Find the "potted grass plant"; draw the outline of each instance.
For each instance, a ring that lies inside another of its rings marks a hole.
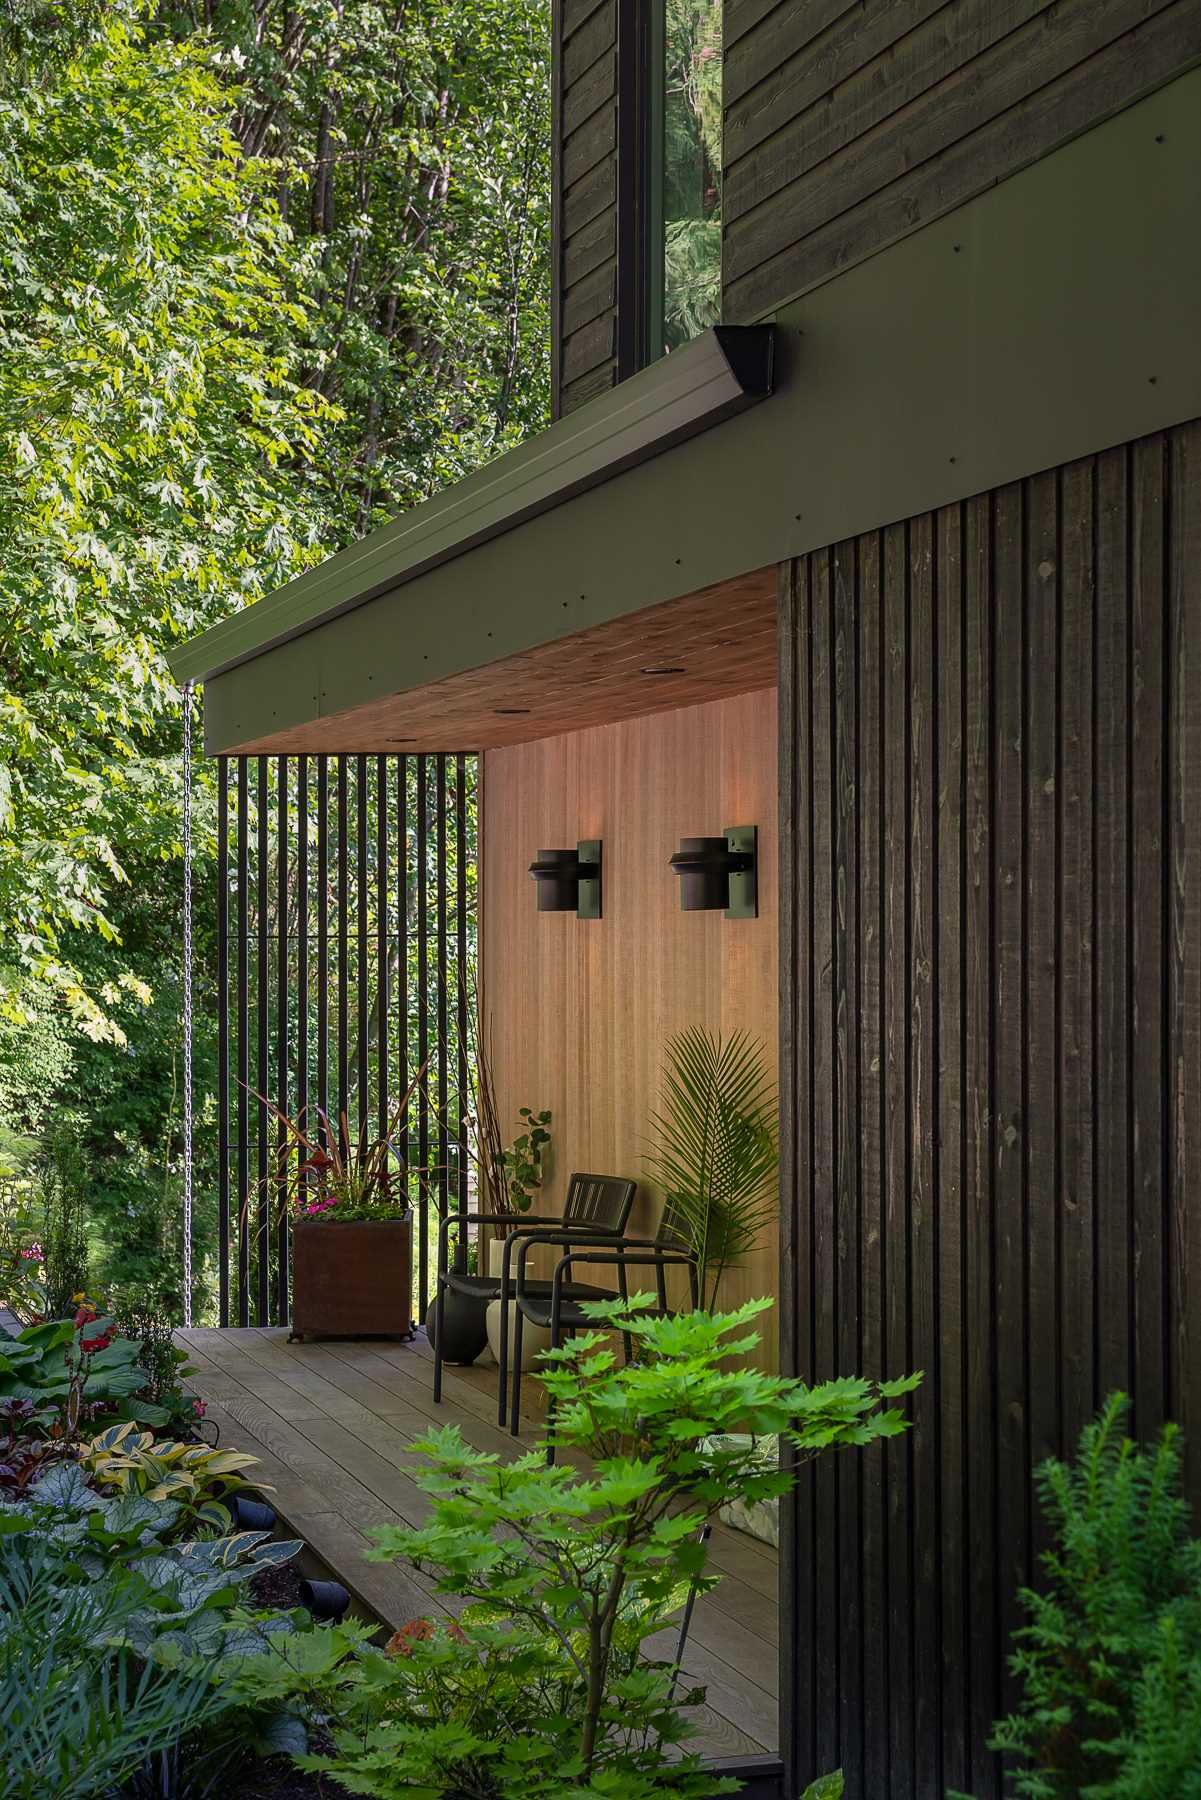
[[[760,1042],[743,1031],[725,1036],[694,1027],[670,1039],[666,1048],[661,1110],[651,1118],[652,1140],[646,1171],[660,1187],[695,1256],[701,1308],[714,1311],[723,1274],[744,1262],[779,1217],[777,1095]]]
[[[777,1097],[761,1043],[742,1031],[726,1037],[696,1028],[672,1037],[666,1048],[662,1108],[652,1119],[653,1143],[647,1170],[661,1188],[695,1259],[701,1308],[715,1310],[724,1273],[744,1263],[779,1217]],[[750,1499],[732,1495],[720,1508],[722,1521],[774,1545],[779,1541],[778,1500],[767,1494]],[[724,1452],[735,1447],[765,1469],[775,1468],[779,1457],[778,1438],[737,1433],[707,1446]]]
[[[411,1099],[421,1080],[420,1071],[398,1102],[383,1131],[370,1131],[365,1122],[353,1136],[344,1110],[335,1122],[318,1106],[292,1118],[269,1100],[264,1101],[284,1130],[271,1182],[284,1195],[291,1228],[292,1266],[292,1335],[412,1336],[411,1210],[408,1199],[407,1169],[398,1147]]]

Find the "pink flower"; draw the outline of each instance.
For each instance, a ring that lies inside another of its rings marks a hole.
[[[193,1409],[194,1415],[198,1418],[203,1418],[206,1414],[206,1403],[201,1399],[197,1398],[193,1400]]]
[[[39,1243],[35,1242],[21,1251],[21,1257],[25,1260],[34,1261],[40,1263],[44,1262],[44,1252]]]

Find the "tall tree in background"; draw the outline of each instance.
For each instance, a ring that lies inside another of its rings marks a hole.
[[[241,91],[233,128],[246,156],[269,165],[280,214],[291,228],[316,308],[306,346],[313,389],[343,409],[335,441],[337,512],[344,531],[351,536],[447,485],[548,418],[549,126],[548,5],[542,0],[193,0],[159,14],[163,25],[188,36],[209,31],[238,68]]]
[[[97,1211],[150,1254],[157,1232],[136,1219],[139,1193],[166,1206],[178,1169],[177,1093],[179,893],[179,705],[163,652],[511,445],[548,417],[549,76],[547,0],[184,0],[0,0],[0,1127],[37,1131],[55,1111],[74,1114],[90,1139]],[[206,1113],[210,998],[202,983],[197,1108]],[[201,859],[211,856],[211,795],[200,793]]]

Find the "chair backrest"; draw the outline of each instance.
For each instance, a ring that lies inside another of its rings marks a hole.
[[[587,1173],[573,1173],[570,1178],[564,1208],[564,1217],[578,1223],[590,1224],[606,1230],[624,1232],[637,1190],[637,1182],[623,1178]]]
[[[685,1218],[675,1202],[669,1197],[664,1204],[655,1236],[656,1246],[660,1249],[694,1256],[695,1251]]]

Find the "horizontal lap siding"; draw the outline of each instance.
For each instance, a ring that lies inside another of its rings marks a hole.
[[[847,6],[839,0],[785,1],[767,9],[755,0],[733,0],[728,6],[725,63],[723,310],[728,322],[749,322],[948,211],[1168,80],[1201,57],[1201,0],[897,0]]]
[[[1033,1575],[1047,1538],[1030,1479],[1036,1461],[1068,1450],[1109,1389],[1130,1392],[1140,1436],[1173,1416],[1186,1430],[1189,1490],[1201,1506],[1201,1214],[1187,1206],[1201,1167],[1201,434],[1198,421],[814,553],[785,568],[782,586],[782,1014],[785,1102],[785,1247],[796,1257],[782,1340],[806,1378],[925,1370],[908,1438],[820,1469],[798,1497],[785,1578],[799,1628],[788,1671],[798,1785],[837,1765],[869,1800],[1001,1792],[986,1736],[1008,1701],[1005,1671],[1019,1583]]]
[[[556,234],[556,411],[560,416],[613,385],[617,377],[617,266],[618,0],[561,0],[556,41],[556,80],[555,175],[558,227]]]

